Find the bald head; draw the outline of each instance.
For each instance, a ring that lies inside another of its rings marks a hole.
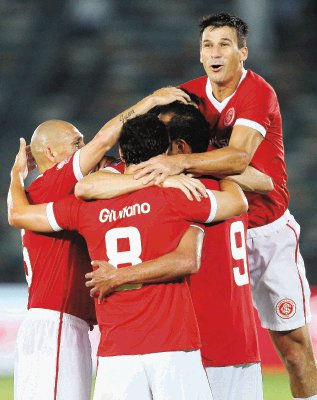
[[[31,140],[31,150],[38,166],[42,171],[47,169],[60,162],[74,153],[79,148],[83,146],[83,136],[73,125],[65,121],[59,120],[48,120],[39,125],[35,130]]]

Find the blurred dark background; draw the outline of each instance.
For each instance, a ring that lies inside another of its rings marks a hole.
[[[211,2],[203,0],[60,0],[0,0],[0,81],[1,167],[0,214],[0,278],[3,283],[24,281],[19,231],[9,227],[7,223],[6,199],[10,169],[18,148],[18,138],[23,136],[29,141],[36,126],[48,118],[64,119],[74,124],[85,136],[87,142],[106,121],[154,90],[167,85],[176,85],[205,73],[199,63],[199,20],[203,15],[219,11],[227,11],[239,16],[250,25],[249,58],[245,66],[260,74],[273,85],[278,95],[282,111],[291,200],[290,209],[302,227],[300,247],[306,263],[308,277],[311,283],[317,284],[316,252],[317,242],[317,192],[315,175],[317,144],[317,95],[316,53],[317,43],[317,2],[313,0],[215,0]]]

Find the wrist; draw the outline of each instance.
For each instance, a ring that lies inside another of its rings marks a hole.
[[[177,165],[178,163],[180,170],[181,168],[181,172],[185,171],[189,169],[190,169],[190,165],[188,161],[188,158],[186,154],[179,154],[175,156],[179,159],[177,159]]]
[[[134,267],[122,267],[117,270],[117,275],[114,283],[116,288],[130,283],[134,283],[132,277],[132,273],[130,272],[134,272],[130,269]]]

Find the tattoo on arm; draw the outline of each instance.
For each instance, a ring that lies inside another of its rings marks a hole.
[[[120,121],[124,124],[134,113],[135,115],[135,111],[133,109],[131,110],[125,114],[121,114],[120,119]]]

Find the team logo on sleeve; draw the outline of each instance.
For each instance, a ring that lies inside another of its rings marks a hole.
[[[232,125],[233,122],[235,117],[235,111],[234,107],[232,107],[227,110],[227,111],[224,118],[224,124],[225,126],[229,126]]]
[[[279,301],[276,305],[276,312],[278,316],[284,319],[288,319],[294,316],[296,312],[296,305],[294,301],[286,298]]]

